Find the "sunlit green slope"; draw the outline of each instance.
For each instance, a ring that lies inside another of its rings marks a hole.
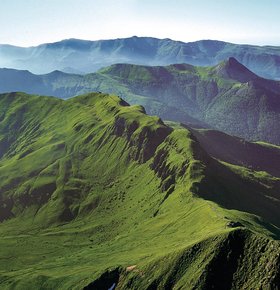
[[[0,289],[81,289],[88,285],[88,289],[109,289],[114,283],[118,289],[255,289],[270,286],[274,289],[279,283],[279,219],[279,177],[270,170],[261,171],[256,167],[233,163],[208,151],[198,134],[178,125],[172,126],[165,125],[159,118],[146,115],[142,106],[131,106],[116,96],[95,93],[84,95],[65,101],[54,98],[34,96],[18,93],[0,95],[0,265]],[[259,144],[264,151],[271,149],[275,157],[279,156],[279,147]]]

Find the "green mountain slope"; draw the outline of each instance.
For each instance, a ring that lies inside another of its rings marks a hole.
[[[280,137],[278,127],[280,120],[280,82],[260,78],[233,58],[212,67],[195,67],[184,64],[178,64],[165,67],[151,67],[123,64],[119,64],[103,69],[96,73],[84,76],[64,74],[60,72],[53,72],[52,74],[40,76],[40,81],[44,85],[38,90],[39,83],[35,81],[35,87],[30,87],[26,92],[31,93],[48,94],[65,98],[93,91],[100,91],[108,93],[116,93],[131,104],[140,104],[144,106],[149,114],[157,115],[166,120],[178,121],[194,127],[212,128],[253,141],[264,141],[280,145]],[[0,87],[2,92],[25,90],[25,81],[22,87],[13,85],[12,79],[18,79],[15,72],[15,77],[10,79],[11,86],[7,81],[0,82]],[[1,72],[6,75],[6,71]]]
[[[199,130],[189,129],[196,138],[205,151],[213,157],[228,163],[249,168],[258,171],[264,171],[275,176],[280,177],[280,163],[279,146],[275,146],[267,143],[251,143],[237,137],[234,137],[218,131],[201,129]]]
[[[0,284],[2,289],[84,289],[108,289],[115,283],[117,289],[239,289],[275,288],[279,283],[279,203],[279,179],[274,172],[278,167],[265,165],[260,172],[257,166],[249,168],[249,163],[240,165],[206,151],[204,143],[192,131],[177,125],[172,127],[165,124],[159,118],[146,115],[142,106],[131,106],[116,96],[96,93],[87,94],[64,101],[56,98],[33,96],[20,93],[11,93],[0,95],[0,146],[1,150],[0,169],[0,258]],[[258,144],[260,150],[279,157],[279,148],[264,144]],[[260,163],[253,154],[256,164]]]
[[[280,137],[278,133],[278,128],[280,112],[280,83],[260,78],[231,57],[227,62],[222,63],[215,67],[206,68],[194,67],[187,65],[174,65],[167,67],[144,67],[124,65],[116,65],[110,68],[105,69],[99,73],[110,77],[129,89],[134,94],[142,95],[153,98],[162,103],[168,105],[185,112],[192,117],[203,122],[216,129],[251,140],[260,140],[280,144]],[[165,119],[169,119],[184,122],[180,115],[175,112],[168,118],[158,110],[157,114]],[[153,105],[147,103],[146,107],[148,112],[153,112]]]

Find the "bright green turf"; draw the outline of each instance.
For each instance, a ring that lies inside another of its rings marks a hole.
[[[268,240],[278,238],[280,223],[274,225],[262,220],[270,217],[264,210],[262,218],[255,214],[260,210],[258,202],[252,199],[252,206],[241,211],[238,207],[229,207],[236,181],[243,183],[248,179],[248,169],[212,159],[199,144],[190,131],[179,126],[173,129],[165,124],[157,117],[146,116],[141,106],[129,106],[116,96],[101,94],[88,94],[65,101],[59,99],[18,94],[0,95],[0,141],[2,152],[0,162],[0,201],[1,219],[5,219],[0,225],[0,279],[1,289],[80,289],[90,283],[108,268],[137,266],[137,271],[122,275],[122,289],[130,289],[129,283],[140,289],[154,283],[160,288],[169,278],[167,269],[181,269],[177,257],[197,247],[201,250],[186,262],[188,270],[187,274],[174,275],[174,288],[189,284],[196,290],[210,280],[203,273],[221,255],[224,243],[230,243],[232,233],[236,233],[247,253],[246,276],[239,267],[234,282],[243,286],[252,283],[266,285],[262,280],[270,270],[264,269],[265,261],[258,264],[251,260],[259,252],[258,247],[264,247],[264,257],[278,257],[278,242]],[[238,196],[244,195],[262,200],[262,190],[274,177],[253,171],[246,187],[241,187]],[[265,205],[271,207],[271,213],[279,211],[278,201],[270,199]],[[241,230],[227,226],[230,221],[242,223],[247,229]],[[271,191],[266,190],[273,195],[277,185],[270,182]],[[270,242],[277,250],[274,254],[270,253]],[[260,278],[254,281],[256,271],[261,271]],[[212,195],[218,189],[218,197],[224,194],[220,200]],[[254,195],[254,190],[260,190],[260,197]],[[272,272],[278,274],[273,261]],[[256,239],[260,242],[256,244],[249,242]],[[216,178],[223,180],[224,184],[217,182]],[[259,180],[264,184],[256,187]],[[274,282],[272,277],[266,281]]]

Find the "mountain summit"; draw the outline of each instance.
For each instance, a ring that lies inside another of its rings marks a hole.
[[[229,59],[216,66],[214,69],[215,73],[217,73],[220,77],[233,79],[241,83],[245,83],[260,78],[245,66],[239,62],[236,58],[232,57],[229,58]]]

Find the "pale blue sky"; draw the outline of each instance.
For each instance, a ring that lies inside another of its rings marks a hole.
[[[171,38],[176,40],[189,41],[204,39],[215,39],[239,43],[280,45],[280,0],[0,0],[0,43],[6,43],[24,46],[29,46],[47,42],[52,42],[68,38],[77,38],[93,40],[128,37],[133,35],[142,36],[151,36],[161,38]]]

